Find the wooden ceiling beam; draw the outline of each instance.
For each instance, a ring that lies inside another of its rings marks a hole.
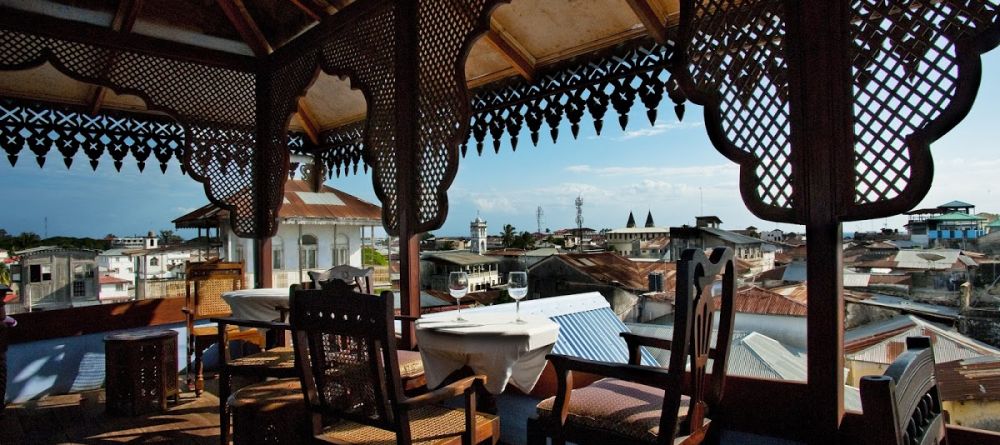
[[[502,26],[496,21],[491,19],[491,28],[484,36],[487,42],[500,53],[503,58],[508,61],[516,72],[529,82],[533,82],[535,77],[535,70],[536,60],[516,39],[504,30]]]
[[[142,0],[120,0],[117,9],[110,26],[112,31],[124,34],[130,33],[135,23],[142,5]],[[91,115],[96,115],[100,110],[108,91],[107,87],[101,86],[97,86],[93,88],[90,96],[88,110]],[[116,61],[112,58],[105,70],[110,70]]]
[[[324,16],[329,14],[325,9],[318,7],[318,5],[311,0],[290,0],[295,6],[314,20],[319,21]]]
[[[131,33],[125,34],[113,31],[105,27],[6,8],[3,8],[0,18],[0,27],[18,32],[112,49],[182,61],[243,72],[254,72],[259,64],[259,60],[243,55]]]
[[[223,10],[231,24],[235,27],[240,36],[258,57],[266,57],[272,53],[272,47],[241,0],[216,0]],[[297,113],[303,124],[303,129],[313,144],[319,144],[319,126],[302,98],[297,103]]]
[[[272,48],[264,35],[246,8],[242,0],[217,0],[217,3],[222,9],[230,23],[235,27],[237,32],[245,43],[249,46],[254,54],[259,57],[263,57],[268,55],[272,52]]]
[[[303,131],[314,145],[319,145],[321,132],[320,128],[316,123],[316,119],[305,102],[305,98],[303,97],[298,99],[297,104],[297,113],[302,123]]]
[[[639,19],[646,29],[649,35],[655,39],[659,44],[667,44],[669,39],[666,24],[661,21],[649,1],[650,0],[626,0],[629,6]]]

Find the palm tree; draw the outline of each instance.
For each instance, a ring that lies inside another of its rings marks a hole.
[[[501,234],[501,240],[503,247],[507,248],[512,246],[515,240],[516,235],[515,232],[515,227],[509,224],[503,225],[503,230]]]

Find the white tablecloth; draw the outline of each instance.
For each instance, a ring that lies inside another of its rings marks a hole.
[[[278,319],[280,314],[275,308],[279,306],[288,308],[289,300],[289,288],[263,288],[259,289],[249,289],[227,292],[221,296],[230,306],[233,318],[263,321],[272,321]]]
[[[416,334],[423,362],[428,387],[433,388],[441,384],[448,375],[464,366],[469,366],[475,373],[487,375],[486,389],[493,394],[501,394],[508,382],[524,392],[530,392],[540,376],[546,364],[545,356],[551,351],[557,339],[559,326],[546,317],[522,316],[528,323],[515,325],[513,313],[462,313],[468,322],[461,324],[454,322],[455,314],[451,312],[434,318],[425,318],[417,322]]]

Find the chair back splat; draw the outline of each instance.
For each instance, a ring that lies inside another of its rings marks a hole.
[[[685,369],[690,369],[691,380],[689,413],[686,421],[678,425],[679,399],[675,397],[666,397],[660,422],[660,431],[675,431],[679,427],[679,435],[687,435],[700,428],[704,420],[708,406],[716,406],[721,401],[732,334],[734,319],[735,270],[732,249],[714,248],[709,258],[701,249],[689,249],[684,251],[678,265],[676,295],[676,306],[671,356],[669,366],[669,371],[683,373]],[[715,312],[721,308],[719,328],[715,347],[711,343]],[[712,374],[706,378],[708,359],[713,358]]]
[[[306,290],[292,289],[290,323],[295,336],[294,349],[302,370],[302,382],[315,427],[321,427],[323,416],[348,420],[389,430],[401,431],[410,428],[406,413],[394,408],[403,399],[393,333],[393,295],[390,291],[377,296],[355,292],[351,284],[333,279],[321,289]]]
[[[866,376],[861,379],[860,388],[866,439],[868,444],[928,445],[941,443],[945,440],[944,419],[935,377],[934,359],[930,337],[910,337],[906,339],[907,350],[896,358],[882,376]]]

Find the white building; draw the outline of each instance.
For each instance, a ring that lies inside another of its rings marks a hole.
[[[132,280],[127,280],[107,275],[100,275],[99,280],[100,287],[99,294],[99,300],[103,303],[112,303],[129,301],[132,298],[129,289],[133,284]]]
[[[611,251],[628,258],[637,257],[643,257],[642,243],[660,239],[669,240],[670,229],[666,228],[656,227],[649,211],[644,227],[637,227],[632,213],[630,212],[626,227],[618,229],[612,230],[606,233],[606,242]],[[652,248],[647,246],[646,251],[647,257]]]
[[[159,247],[159,238],[150,230],[146,236],[120,237],[116,237],[111,240],[111,247],[114,249],[151,249]]]
[[[477,215],[476,219],[470,223],[470,237],[469,250],[473,253],[481,255],[487,253],[487,223]]]
[[[113,248],[101,252],[97,257],[97,263],[101,277],[109,276],[123,280],[127,280],[134,285],[135,277],[135,270],[132,255],[128,254],[131,249],[117,248]]]
[[[285,182],[284,202],[278,214],[279,227],[276,235],[270,239],[272,267],[272,287],[285,287],[308,279],[307,271],[323,271],[337,265],[346,264],[358,267],[362,266],[362,245],[374,245],[373,236],[364,236],[365,228],[369,228],[369,233],[374,233],[374,228],[381,225],[381,207],[325,185],[317,192],[312,191],[307,180],[289,180]],[[215,227],[220,229],[222,243],[219,256],[224,260],[245,262],[247,286],[252,285],[254,267],[253,240],[237,237],[230,228],[228,211],[210,204],[172,221],[178,229]]]

